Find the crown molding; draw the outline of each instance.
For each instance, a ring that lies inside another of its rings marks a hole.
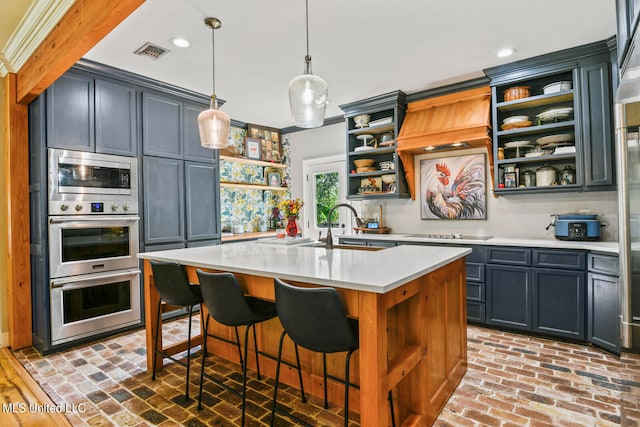
[[[0,54],[0,78],[4,78],[9,72],[4,63],[5,58],[4,57],[4,56]]]
[[[0,68],[0,76],[4,77],[8,72],[17,73],[36,49],[57,24],[75,2],[75,0],[44,0],[32,2],[29,8],[16,29],[7,43],[0,52],[0,58],[2,61]]]

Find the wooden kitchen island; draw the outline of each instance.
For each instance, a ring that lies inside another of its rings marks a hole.
[[[411,426],[431,425],[465,373],[467,366],[466,343],[466,302],[465,257],[471,249],[451,247],[401,246],[372,251],[266,244],[248,242],[235,244],[142,253],[137,256],[145,260],[144,279],[147,357],[147,366],[150,371],[158,300],[148,259],[175,261],[188,267],[190,281],[197,283],[196,269],[234,272],[249,294],[270,300],[274,299],[273,277],[301,286],[332,286],[338,290],[349,316],[359,319],[360,348],[353,356],[350,382],[357,385],[350,390],[350,409],[359,413],[361,426],[391,426],[388,398],[388,391],[393,391],[396,425]],[[275,359],[281,327],[277,318],[257,326],[261,371],[268,376],[275,377]],[[306,392],[322,397],[322,355],[299,349]],[[210,332],[216,335],[207,348],[217,356],[239,363],[234,330],[215,323]],[[297,388],[298,383],[293,346],[290,340],[285,340],[285,360],[292,362],[281,369],[281,381]],[[339,353],[327,357],[329,377],[343,379],[345,354]],[[329,378],[329,400],[343,406],[344,384]],[[169,349],[174,353],[186,350],[186,344],[178,344]],[[254,355],[248,357],[250,368],[255,370]]]

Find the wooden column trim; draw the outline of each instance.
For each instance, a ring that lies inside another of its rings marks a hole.
[[[106,1],[84,0],[77,0],[65,15],[18,72],[18,91],[17,98],[19,103],[27,104],[33,100],[49,86],[146,0],[114,0]]]
[[[10,72],[5,79],[5,170],[7,206],[7,229],[8,233],[7,264],[9,327],[9,344],[14,350],[30,346],[32,341],[30,251],[29,188],[28,111],[28,107],[17,103],[17,75]]]
[[[87,0],[77,0],[61,20],[16,74],[9,74],[5,80],[5,162],[7,209],[8,253],[7,276],[9,323],[9,344],[14,350],[32,345],[32,323],[31,310],[29,201],[28,104],[39,95],[105,36],[142,4],[145,0],[113,0],[106,2]]]

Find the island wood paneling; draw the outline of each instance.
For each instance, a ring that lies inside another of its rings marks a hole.
[[[466,336],[466,288],[465,259],[459,259],[384,294],[338,288],[339,295],[345,304],[347,314],[358,319],[360,323],[360,348],[353,355],[350,382],[360,386],[350,390],[350,409],[360,413],[360,425],[385,427],[391,424],[388,395],[392,390],[397,425],[427,426],[433,423],[462,378],[467,369]],[[278,318],[256,325],[262,374],[274,378],[276,365],[275,358],[282,328]],[[323,396],[322,359],[321,354],[299,348],[305,391],[319,397]],[[212,354],[240,364],[233,329],[212,321],[208,332],[216,336],[207,347]],[[344,384],[331,378],[344,379],[344,353],[328,354],[329,400],[341,406],[344,400]],[[145,259],[145,306],[147,318],[147,350],[151,348],[155,331],[154,323],[158,292],[154,290],[149,261]],[[236,274],[247,293],[269,300],[274,300],[273,278],[243,274]],[[281,381],[293,387],[299,387],[292,341],[286,338],[282,357],[287,363],[281,369]],[[255,370],[254,347],[250,339],[247,361],[249,368]],[[190,282],[197,283],[196,268],[187,266]],[[317,286],[310,284],[289,281],[296,286]],[[148,356],[148,369],[151,370],[151,358]]]

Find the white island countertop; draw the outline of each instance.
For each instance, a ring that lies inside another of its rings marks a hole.
[[[229,245],[220,245],[140,253],[137,258],[176,262],[186,265],[224,271],[269,277],[348,289],[379,293],[387,292],[450,263],[471,253],[471,249],[456,247],[398,246],[376,251],[338,248],[331,250],[319,247],[271,245],[246,242]]]

